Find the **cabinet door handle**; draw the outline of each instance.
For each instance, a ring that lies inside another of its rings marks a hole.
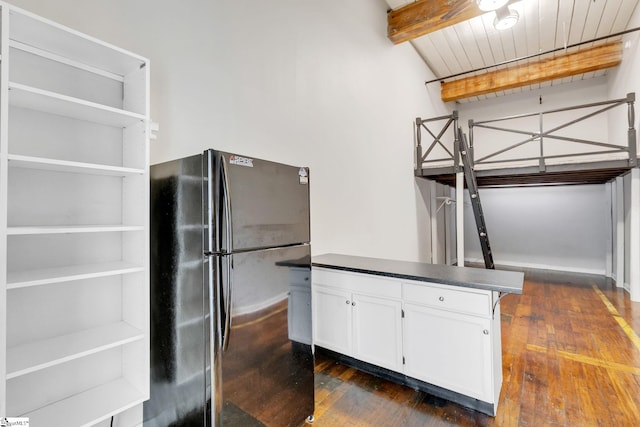
[[[484,329],[483,332],[484,335],[488,335],[489,334],[489,330],[488,329]]]
[[[353,306],[357,305],[356,304],[354,300],[351,304]]]
[[[350,301],[348,300],[346,300],[346,304],[349,305],[350,303]]]
[[[440,296],[439,299],[439,301],[443,302],[444,301],[444,297],[442,296]]]

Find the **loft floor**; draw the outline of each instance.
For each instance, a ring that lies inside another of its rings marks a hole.
[[[516,186],[531,185],[547,185],[596,184],[605,183],[627,173],[631,168],[628,159],[617,160],[583,163],[555,165],[547,165],[542,172],[538,166],[516,167],[511,167],[496,169],[475,170],[478,187]],[[455,167],[428,168],[416,169],[416,176],[428,179],[454,187],[456,182]]]
[[[317,356],[315,384],[316,398],[315,427],[348,426],[508,426],[529,425],[533,426],[560,425],[570,426],[611,425],[623,426],[640,425],[640,303],[630,302],[629,294],[617,288],[611,281],[599,276],[532,271],[526,271],[523,295],[507,295],[501,302],[501,317],[504,379],[497,416],[493,418],[409,388],[377,378],[339,364],[328,358]]]

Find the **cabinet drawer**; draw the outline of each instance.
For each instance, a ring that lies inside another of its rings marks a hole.
[[[491,312],[491,295],[489,291],[459,290],[441,286],[437,286],[426,284],[421,284],[403,283],[403,301],[457,312],[461,312],[483,316],[490,316]]]
[[[342,289],[357,293],[397,299],[401,299],[401,289],[400,282],[392,279],[381,276],[369,275],[318,268],[313,268],[312,276],[314,285],[328,286]]]

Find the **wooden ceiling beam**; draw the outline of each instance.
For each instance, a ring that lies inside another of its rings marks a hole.
[[[585,49],[572,53],[543,60],[537,62],[500,70],[484,74],[442,83],[441,88],[441,97],[444,102],[448,102],[534,84],[613,67],[619,65],[622,59],[622,42],[615,42]]]
[[[469,0],[419,0],[388,13],[388,37],[395,45],[455,24],[468,20],[485,13],[478,8],[475,1]]]

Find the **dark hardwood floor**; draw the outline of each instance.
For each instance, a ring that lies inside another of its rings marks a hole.
[[[355,426],[640,426],[640,303],[630,303],[629,295],[601,277],[536,271],[526,271],[523,295],[507,295],[501,302],[501,317],[504,377],[497,416],[491,417],[412,389],[385,381],[339,364],[325,357],[317,356],[315,382],[316,402],[314,427]]]

